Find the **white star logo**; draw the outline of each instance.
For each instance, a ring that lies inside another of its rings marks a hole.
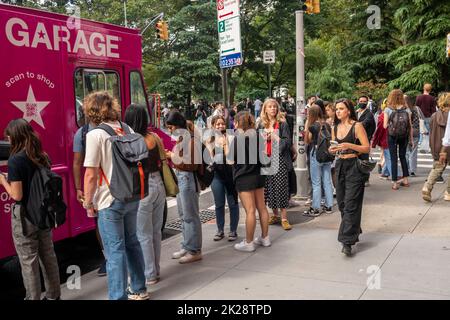
[[[11,101],[12,105],[13,104],[24,113],[23,118],[29,122],[33,120],[43,128],[45,128],[40,112],[51,102],[49,101],[41,102],[37,102],[31,85],[30,86],[28,91],[27,100],[22,102],[15,101]]]

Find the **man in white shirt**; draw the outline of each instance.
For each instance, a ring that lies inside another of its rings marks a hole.
[[[144,269],[144,260],[142,250],[136,234],[136,224],[139,201],[122,202],[112,196],[109,187],[113,169],[113,161],[112,145],[109,139],[110,135],[102,129],[93,129],[86,135],[86,149],[84,165],[86,169],[84,180],[84,189],[85,199],[83,205],[89,217],[94,217],[98,214],[98,223],[101,236],[108,259],[107,265],[109,300],[148,300],[149,296],[146,287]],[[111,127],[119,134],[122,128],[120,121],[120,109],[115,100],[106,92],[97,92],[87,96],[85,106],[87,115],[96,125],[105,124]],[[128,271],[130,275],[130,289],[128,289]]]

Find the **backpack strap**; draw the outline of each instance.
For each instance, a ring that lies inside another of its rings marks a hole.
[[[117,134],[115,130],[110,126],[104,123],[101,124],[96,128],[99,129],[106,131],[110,136],[116,136]]]
[[[353,138],[353,143],[356,144],[356,138],[355,129],[356,121],[355,121],[352,126],[351,130]]]
[[[86,152],[86,137],[89,130],[89,124],[90,123],[86,124],[82,127],[81,136],[81,141],[83,150],[83,154],[87,153]]]

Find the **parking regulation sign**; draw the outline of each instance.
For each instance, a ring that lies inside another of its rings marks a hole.
[[[240,0],[217,0],[218,31],[220,47],[220,68],[228,68],[240,65],[243,63],[241,43],[240,12]]]

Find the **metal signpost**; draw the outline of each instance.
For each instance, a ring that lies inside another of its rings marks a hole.
[[[218,28],[220,48],[220,68],[228,68],[241,65],[243,61],[241,45],[240,11],[240,0],[217,0],[217,6]]]
[[[222,70],[222,87],[224,104],[225,108],[228,108],[227,80],[227,68],[241,65],[243,61],[241,45],[240,10],[240,0],[216,0],[218,24],[218,30],[220,49],[220,67]]]
[[[269,93],[269,98],[273,97],[272,96],[271,79],[271,65],[275,63],[275,52],[274,50],[270,50],[268,51],[264,51],[263,54],[263,62],[268,65],[268,75]]]
[[[298,153],[296,167],[295,169],[297,178],[297,193],[300,197],[305,198],[308,196],[309,192],[308,173],[306,157],[306,145],[304,139],[304,128],[306,117],[305,94],[305,76],[304,53],[303,15],[304,11],[296,11],[296,92],[296,121],[295,140]]]

